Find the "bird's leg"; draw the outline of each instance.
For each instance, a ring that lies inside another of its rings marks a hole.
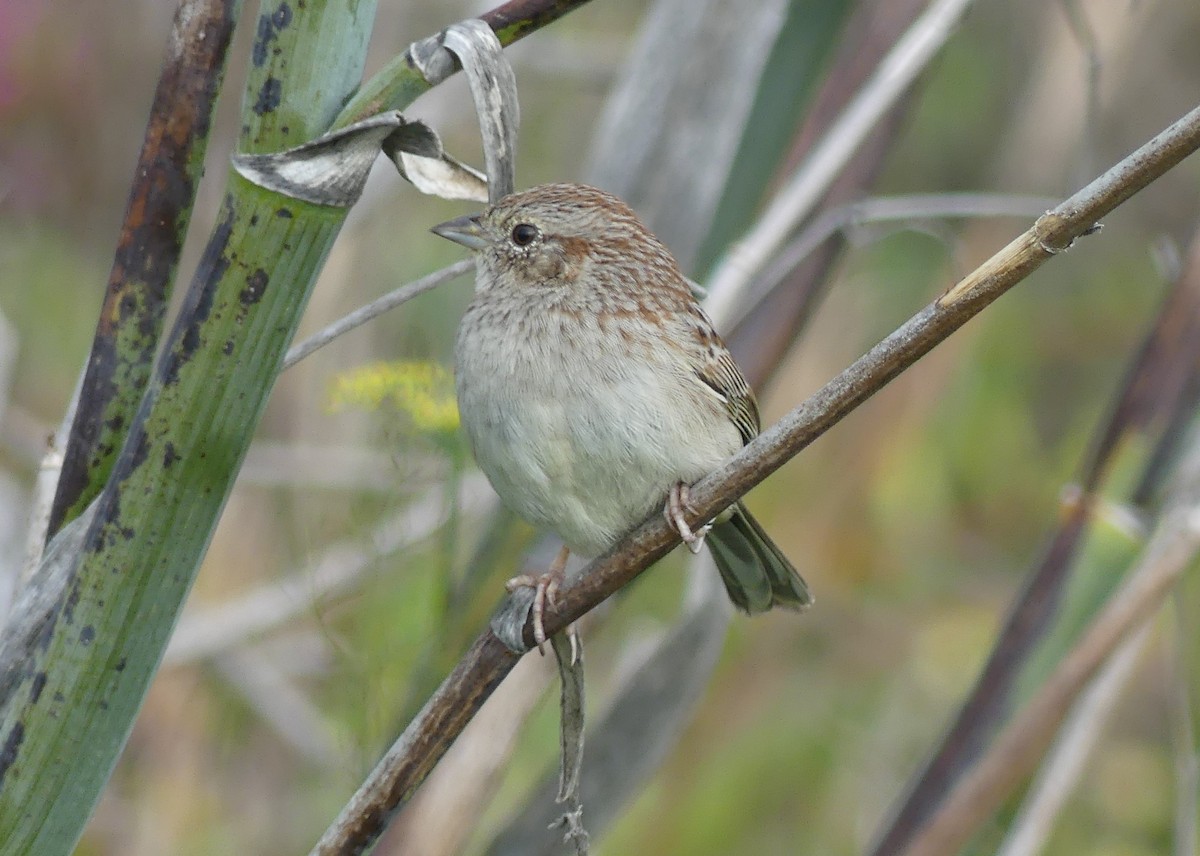
[[[706,536],[713,526],[711,522],[705,524],[694,531],[690,527],[685,520],[684,511],[695,513],[695,509],[691,505],[689,501],[689,486],[683,482],[676,482],[670,489],[664,511],[665,518],[676,530],[690,551],[694,554],[698,554],[703,545]]]
[[[557,590],[564,580],[566,563],[569,555],[569,550],[564,544],[546,572],[539,576],[524,574],[508,579],[505,587],[510,593],[521,587],[528,587],[534,589],[534,600],[532,610],[534,636],[539,653],[544,654],[543,646],[547,639],[544,624],[544,614],[546,605],[554,607]],[[573,629],[569,629],[568,633],[573,633]]]

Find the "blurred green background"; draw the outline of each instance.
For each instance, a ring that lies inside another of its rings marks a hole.
[[[714,680],[670,759],[597,850],[602,854],[860,853],[968,688],[1023,577],[1039,553],[1124,372],[1197,225],[1200,163],[1192,160],[1119,210],[1100,233],[1045,267],[752,493],[749,504],[818,593],[812,612],[736,619]],[[169,661],[160,674],[79,852],[85,854],[304,853],[401,726],[425,638],[439,619],[446,570],[467,564],[481,518],[464,512],[453,530],[374,561],[345,589],[304,602],[284,628],[215,653]],[[173,9],[155,0],[61,3],[0,0],[0,310],[8,324],[0,446],[4,591],[20,567],[29,490],[87,353]],[[1194,105],[1200,88],[1200,6],[1179,0],[1065,3],[979,3],[930,69],[877,189],[884,194],[987,190],[1064,197]],[[378,359],[449,363],[454,328],[471,286],[462,278],[352,333],[283,374],[205,563],[184,620],[306,566],[333,543],[359,543],[394,509],[453,504],[439,485],[466,461],[460,438],[424,433],[401,410],[333,407],[332,387],[343,373]],[[856,227],[827,299],[761,401],[768,424],[1028,225],[999,219]],[[1177,652],[1171,621],[1164,621],[1052,838],[1047,852],[1139,855],[1169,852],[1174,794],[1169,712]],[[646,5],[626,0],[598,0],[513,48],[523,114],[517,185],[578,178],[608,88],[625,57]],[[307,331],[460,256],[426,229],[468,207],[419,195],[387,169],[379,169],[336,246],[305,317]],[[683,583],[683,563],[672,555],[624,596],[588,640],[591,701],[598,710],[621,668],[672,619]],[[238,99],[257,7],[246,4],[182,269],[190,272],[215,211],[237,127]],[[556,754],[557,700],[552,690],[542,697],[474,840],[479,847]],[[487,5],[381,0],[368,73],[418,39]],[[478,163],[479,144],[464,80],[453,79],[415,105],[457,155]],[[1100,526],[1080,567],[1106,584],[1138,552],[1135,540]],[[1135,472],[1146,450],[1128,448],[1121,471]],[[1074,4],[1089,27],[1073,29],[1063,9]],[[1098,69],[1097,103],[1089,107],[1089,63]],[[427,852],[387,842],[376,852]],[[1183,679],[1194,685],[1199,664],[1187,660]],[[511,562],[530,532],[504,547]]]

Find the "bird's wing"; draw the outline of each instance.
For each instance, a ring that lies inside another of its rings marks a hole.
[[[701,307],[693,301],[689,301],[688,312],[693,334],[700,347],[697,351],[694,370],[697,377],[720,398],[730,419],[738,429],[744,446],[761,431],[759,410],[754,394],[725,344],[716,331],[711,321]]]
[[[755,396],[729,352],[722,343],[720,348],[712,352],[700,367],[696,369],[696,375],[722,399],[730,419],[738,429],[744,446],[760,433],[760,416]]]

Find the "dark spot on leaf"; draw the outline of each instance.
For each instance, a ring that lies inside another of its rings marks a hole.
[[[100,552],[111,547],[115,544],[114,525],[105,525],[102,531],[103,540],[95,542],[91,547],[92,552]],[[120,492],[115,492],[112,497],[108,512],[107,521],[111,524],[121,518],[121,496]]]
[[[287,219],[291,219],[295,216],[289,208],[282,208],[277,209],[275,213],[277,217]]]
[[[279,106],[282,96],[282,80],[270,75],[264,82],[259,91],[256,101],[252,108],[257,115],[262,116],[272,111]]]
[[[222,353],[227,356],[233,355],[235,348],[235,344],[233,339],[227,339],[222,347]]]
[[[131,463],[134,469],[139,468],[147,459],[149,452],[150,444],[148,436],[143,432],[139,436],[133,452]]]
[[[90,645],[95,637],[95,628],[91,625],[86,625],[80,630],[79,639],[84,646]]]
[[[255,67],[263,67],[268,57],[269,43],[278,37],[270,15],[262,14],[259,19],[255,41],[252,50],[252,62]]]
[[[67,597],[64,603],[62,614],[65,621],[68,625],[73,623],[74,617],[74,609],[80,599],[80,584],[78,579],[72,579]]]
[[[123,657],[114,665],[114,670],[118,672],[122,672],[125,668],[127,662],[125,657]]]
[[[165,445],[162,461],[162,465],[163,469],[168,469],[177,461],[182,458],[177,452],[172,442],[168,441]]]
[[[53,637],[53,631],[57,621],[57,614],[52,614],[45,617],[39,621],[35,631],[34,644],[39,651],[44,652],[48,650]]]
[[[18,721],[14,725],[4,741],[3,746],[0,750],[0,784],[1,786],[9,769],[17,759],[20,746],[23,741],[25,728],[22,722]]]
[[[264,269],[259,268],[247,277],[247,286],[239,295],[239,300],[245,307],[257,303],[262,297],[269,282],[268,274]]]
[[[138,309],[138,301],[135,294],[130,293],[123,296],[119,302],[120,316],[121,320],[135,316]]]
[[[272,22],[277,29],[281,30],[287,27],[291,22],[293,18],[293,12],[288,4],[285,2],[279,5],[272,17]]]
[[[45,671],[40,671],[35,674],[31,685],[30,696],[30,700],[31,704],[36,704],[47,682],[47,675]]]
[[[232,233],[234,216],[232,197],[227,195],[223,208],[223,216],[214,229],[197,271],[197,277],[203,284],[199,292],[189,292],[188,298],[180,313],[180,318],[187,320],[188,326],[182,338],[167,355],[164,361],[163,382],[167,385],[177,384],[181,366],[190,359],[201,343],[200,328],[210,313],[216,284],[229,268],[231,262],[224,254]]]

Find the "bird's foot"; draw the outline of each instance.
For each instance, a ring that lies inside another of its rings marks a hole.
[[[547,640],[544,624],[545,607],[556,608],[555,600],[558,589],[565,578],[565,567],[569,552],[568,548],[563,546],[549,568],[543,575],[523,574],[509,579],[505,585],[507,591],[511,593],[519,588],[526,587],[534,589],[534,597],[532,612],[534,637],[539,653],[544,656],[544,644]]]
[[[686,511],[694,514],[695,510],[689,500],[689,487],[686,483],[678,482],[671,487],[664,510],[664,515],[666,519],[676,530],[690,551],[694,554],[698,554],[703,545],[706,536],[712,527],[711,521],[694,530],[687,524],[684,513]]]

